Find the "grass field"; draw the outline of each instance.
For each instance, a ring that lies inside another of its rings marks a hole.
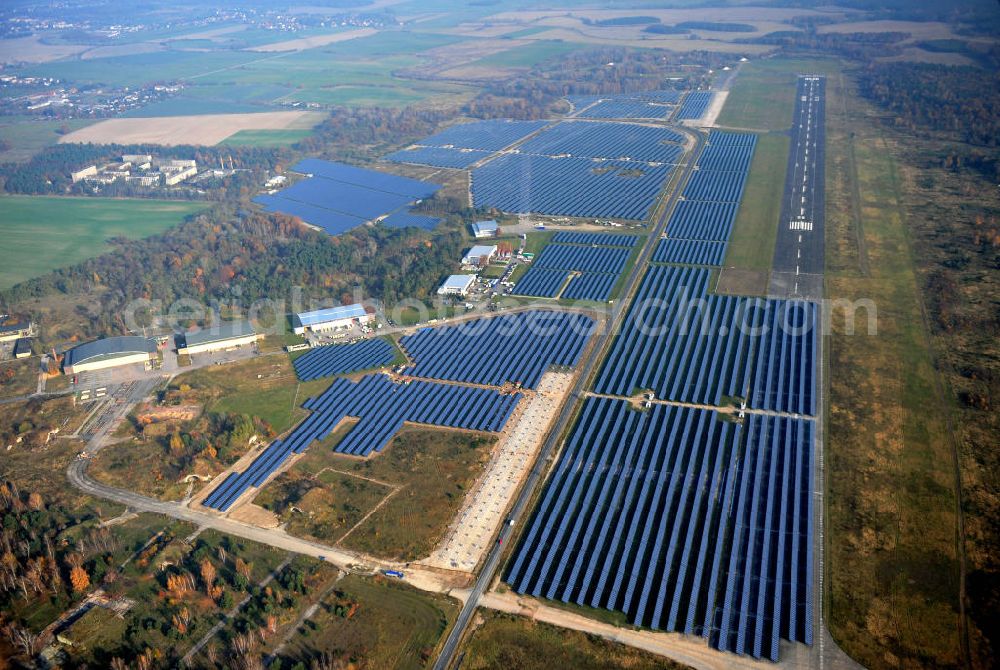
[[[415,670],[427,667],[446,630],[457,614],[458,602],[443,595],[424,593],[402,584],[381,578],[371,579],[350,575],[338,581],[333,592],[324,598],[316,612],[289,642],[279,656],[285,663],[282,667],[290,667],[297,662],[307,663],[325,651],[344,661],[343,665],[329,667],[362,667],[368,670]],[[344,610],[356,605],[354,612],[349,617]]]
[[[742,128],[765,131],[772,130],[783,131],[790,128],[793,116],[797,75],[801,73],[822,73],[836,70],[836,64],[829,61],[801,59],[775,59],[771,60],[756,60],[742,65],[717,121],[718,125],[725,127]]]
[[[565,629],[505,613],[483,610],[479,613],[483,620],[465,643],[462,667],[468,670],[498,670],[502,668],[516,668],[520,670],[547,670],[557,668],[572,668],[576,670],[672,670],[687,667],[662,657],[576,631]]]
[[[381,452],[363,460],[334,453],[331,449],[348,430],[342,428],[329,438],[313,446],[291,470],[281,475],[258,496],[258,503],[283,512],[283,518],[289,521],[289,532],[327,542],[336,542],[382,500],[382,505],[341,542],[345,547],[389,558],[408,560],[426,557],[441,538],[454,515],[460,507],[467,489],[482,468],[494,438],[467,432],[429,428],[407,427]],[[291,505],[301,508],[303,512],[291,512]],[[309,518],[297,519],[304,512]]]
[[[39,360],[36,356],[19,360],[6,360],[0,363],[0,398],[7,398],[25,395],[32,393],[36,390],[39,367]]]
[[[789,136],[776,134],[765,134],[759,136],[748,180],[727,251],[725,266],[741,269],[767,272],[771,268],[780,213],[790,141]]]
[[[17,162],[26,161],[43,148],[56,144],[64,131],[71,131],[88,126],[96,121],[89,119],[73,119],[62,121],[32,119],[28,117],[0,117],[0,141],[7,149],[0,151],[0,162]]]
[[[223,145],[268,147],[289,146],[309,136],[312,132],[308,130],[240,130],[219,143]]]
[[[181,222],[185,217],[203,209],[206,205],[187,202],[93,198],[0,196],[0,233],[4,241],[0,253],[0,290],[22,281],[99,255],[111,249],[107,239],[118,236],[137,239],[161,232]]]
[[[585,46],[578,43],[565,42],[558,40],[537,40],[525,46],[512,49],[488,56],[472,63],[471,65],[480,66],[503,67],[522,67],[529,68],[541,62],[550,58],[586,48]]]

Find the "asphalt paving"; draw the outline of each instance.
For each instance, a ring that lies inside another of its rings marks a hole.
[[[795,110],[791,132],[791,141],[781,213],[772,267],[769,294],[774,297],[819,299],[823,298],[824,244],[824,217],[825,105],[825,77],[803,75],[798,78]]]

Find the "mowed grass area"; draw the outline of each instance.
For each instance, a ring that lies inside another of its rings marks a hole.
[[[312,133],[308,130],[240,130],[219,143],[223,145],[240,146],[273,147],[289,146],[306,138]]]
[[[415,670],[426,667],[435,656],[444,635],[457,615],[460,603],[444,595],[422,592],[401,583],[384,578],[366,578],[355,575],[349,575],[336,582],[333,590],[321,600],[319,608],[287,643],[278,656],[284,663],[281,667],[290,667],[299,662],[307,664],[324,652],[343,662],[329,667],[361,667],[371,670]]]
[[[853,89],[841,90],[839,77],[828,78],[827,135],[827,294],[831,299],[872,300],[877,307],[877,335],[867,334],[865,310],[857,313],[856,334],[850,334],[840,312],[833,313],[828,360],[827,511],[828,621],[835,640],[852,656],[868,668],[960,667],[959,570],[956,543],[956,506],[954,444],[947,422],[953,400],[942,395],[942,384],[934,364],[931,340],[922,312],[916,259],[911,250],[894,147],[886,141]],[[853,202],[851,154],[847,143],[853,143],[858,201]],[[851,213],[853,205],[860,215],[860,231]]]
[[[463,648],[465,653],[462,665],[466,670],[499,670],[509,668],[521,670],[548,670],[552,668],[572,668],[576,670],[678,670],[687,666],[650,653],[577,631],[562,628],[506,613],[481,609],[482,623],[474,629]]]
[[[332,449],[351,429],[343,425],[330,437],[310,447],[303,458],[264,489],[255,502],[276,511],[287,521],[290,533],[391,559],[410,560],[426,557],[441,539],[461,504],[468,489],[484,466],[495,438],[490,435],[453,430],[411,426],[405,427],[381,452],[364,459],[334,453]],[[362,521],[380,503],[379,509]],[[291,511],[292,505],[302,511]]]
[[[734,226],[724,263],[725,267],[768,273],[772,264],[784,188],[790,138],[783,134],[764,134],[759,137],[743,197]]]
[[[2,196],[0,200],[0,236],[4,240],[0,250],[0,289],[7,288],[17,283],[104,253],[110,249],[107,239],[118,236],[137,239],[159,233],[181,222],[184,218],[205,208],[203,203],[151,200],[93,198],[19,196]]]
[[[797,74],[824,74],[837,72],[837,64],[829,60],[799,59],[754,60],[742,65],[717,121],[718,126],[766,131],[785,131],[791,127],[794,110]]]

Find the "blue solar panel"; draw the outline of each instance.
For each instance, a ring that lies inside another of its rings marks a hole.
[[[663,263],[718,266],[722,264],[726,249],[726,242],[685,239],[661,239],[658,244],[652,258],[652,262]]]
[[[437,147],[416,146],[386,155],[382,159],[397,162],[418,164],[444,168],[463,169],[489,156],[491,152],[475,150]]]
[[[319,159],[304,159],[291,168],[301,174],[309,174],[332,181],[359,186],[382,192],[408,196],[411,200],[431,197],[441,186],[410,178]]]
[[[789,611],[811,611],[811,574],[800,567],[811,564],[810,451],[813,439],[813,421],[754,416],[747,430],[707,410],[661,405],[636,413],[628,401],[588,397],[504,576],[515,592],[624,612],[635,625],[707,636],[714,647],[777,660],[777,637],[811,643],[811,634]],[[736,649],[728,640],[741,636],[744,645]],[[761,585],[774,586],[766,598]],[[781,603],[791,601],[794,607],[781,609]]]
[[[560,123],[539,133],[518,147],[520,153],[555,156],[568,155],[580,157],[675,163],[684,150],[678,145],[684,141],[684,137],[674,131],[664,128],[623,123],[584,122],[578,121]]]
[[[336,344],[314,348],[293,362],[296,373],[301,380],[307,381],[323,377],[356,372],[390,364],[395,359],[396,349],[383,339],[377,338],[350,344]]]
[[[399,343],[416,363],[405,371],[411,376],[497,386],[509,383],[520,384],[526,388],[535,388],[543,373],[552,365],[571,366],[575,365],[596,324],[590,317],[574,313],[536,310],[509,315],[471,320],[455,326],[422,329],[415,334],[402,337]]]
[[[701,170],[693,173],[682,194],[685,199],[692,200],[718,202],[739,202],[742,197],[746,176],[746,172],[730,171],[713,171]]]
[[[724,203],[688,200],[678,202],[667,225],[667,235],[672,238],[716,241],[723,242],[728,240],[738,211],[738,202]]]
[[[348,416],[358,420],[335,448],[336,452],[365,457],[385,447],[406,422],[498,433],[502,430],[521,397],[521,393],[505,394],[497,390],[422,381],[398,384],[383,375],[368,375],[356,383],[344,378],[336,379],[323,394],[307,401],[304,406],[312,413],[286,437],[271,444],[242,472],[230,475],[204,499],[205,506],[227,512],[239,497],[251,487],[259,487],[294,454],[301,453],[317,441],[325,438]]]
[[[610,217],[628,219],[646,219],[672,168],[666,165],[653,166],[625,161],[597,161],[581,158],[556,158],[519,154],[503,155],[472,171],[472,193],[475,207],[493,207],[507,212],[589,217]]]
[[[548,121],[515,121],[503,119],[494,119],[462,124],[450,127],[417,143],[422,146],[451,147],[489,151],[498,151],[546,125]]]
[[[586,272],[574,277],[563,293],[561,297],[565,299],[574,300],[607,301],[611,296],[620,274],[614,274],[591,272]]]
[[[607,273],[621,273],[631,253],[631,249],[616,247],[601,247],[551,243],[545,246],[533,263],[533,267],[574,271],[602,272]]]
[[[552,241],[556,243],[577,244],[597,246],[630,247],[635,246],[641,237],[635,235],[592,233],[561,231],[554,234]]]
[[[298,217],[307,223],[320,228],[329,234],[336,235],[352,229],[364,223],[365,219],[316,206],[283,198],[279,195],[262,195],[254,198],[254,202],[262,205],[269,212],[281,212],[288,215]]]
[[[580,113],[578,118],[629,119],[667,119],[673,110],[674,106],[640,100],[620,99],[612,99],[600,102]]]
[[[538,267],[531,267],[516,284],[512,292],[513,294],[534,297],[555,297],[563,286],[570,273],[564,270],[543,269]]]
[[[686,95],[676,117],[679,120],[692,120],[699,119],[705,114],[712,99],[712,92],[706,91],[694,91]]]

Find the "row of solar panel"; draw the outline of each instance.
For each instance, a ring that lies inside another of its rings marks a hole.
[[[456,125],[422,140],[418,144],[422,146],[437,147],[451,147],[495,152],[504,148],[547,125],[548,121],[521,121],[502,119],[492,119]]]
[[[746,172],[730,171],[713,171],[701,170],[693,173],[683,192],[683,198],[690,200],[737,203],[741,201],[746,178]]]
[[[526,388],[535,388],[543,373],[552,365],[569,366],[575,365],[596,324],[590,317],[573,313],[534,310],[505,316],[473,320],[449,327],[420,329],[416,334],[401,337],[400,344],[416,364],[406,370],[407,374],[417,377],[500,386],[506,383],[519,383]]]
[[[748,172],[755,147],[752,143],[751,145],[709,145],[704,148],[697,162],[700,169],[705,170],[734,171]]]
[[[533,267],[584,272],[618,273],[622,271],[632,251],[627,248],[599,246],[587,246],[553,243],[546,245],[538,256],[533,262]]]
[[[663,263],[717,266],[722,264],[725,254],[727,243],[723,242],[692,239],[679,239],[667,238],[659,241],[652,257],[652,262]]]
[[[727,131],[712,130],[709,134],[707,142],[708,146],[755,146],[757,139],[756,134],[750,133]]]
[[[313,443],[326,437],[348,416],[356,418],[357,422],[335,448],[336,452],[366,456],[385,447],[406,422],[411,422],[472,430],[498,432],[502,430],[521,397],[521,394],[505,395],[496,390],[420,381],[404,384],[395,383],[382,375],[370,375],[355,383],[343,378],[337,379],[323,394],[303,404],[313,412],[284,439],[275,441],[258,456],[244,472],[230,474],[203,502],[206,506],[226,512],[244,492],[253,487],[260,487],[291,455],[304,452]]]
[[[666,120],[675,108],[671,105],[640,100],[618,99],[605,99],[585,109],[578,114],[578,118],[623,119],[653,119]]]
[[[628,397],[637,389],[649,389],[662,399],[720,406],[724,396],[745,399],[750,408],[815,415],[816,307],[810,302],[707,295],[709,269],[703,268],[652,266],[647,272],[626,317],[625,326],[616,339],[594,387],[597,392]]]
[[[679,102],[681,98],[681,92],[673,90],[652,90],[625,94],[569,95],[565,96],[577,109],[600,100],[635,100],[673,104]]]
[[[666,232],[669,238],[723,242],[728,241],[738,210],[739,203],[734,202],[725,203],[688,200],[678,202],[667,225]]]
[[[560,123],[539,133],[518,147],[520,153],[552,156],[569,155],[581,157],[671,163],[675,163],[684,150],[678,145],[684,141],[684,137],[669,129],[638,124],[571,121]]]
[[[620,274],[596,272],[585,272],[571,277],[570,271],[548,269],[533,267],[518,281],[512,292],[515,295],[553,298],[560,295],[560,288],[562,292],[560,297],[571,300],[606,301],[610,298]],[[569,284],[565,285],[568,278]]]
[[[293,361],[293,365],[299,380],[308,381],[324,377],[350,373],[388,365],[395,359],[396,349],[384,339],[376,338],[350,344],[336,344],[314,348]]]
[[[653,166],[621,161],[598,162],[581,158],[555,158],[518,154],[507,154],[499,157],[472,171],[472,194],[475,207],[493,207],[507,212],[589,217],[607,217],[642,220],[648,216],[656,197],[673,168],[665,165]]]
[[[779,637],[811,643],[812,550],[811,465],[813,421],[753,416],[746,430],[708,410],[657,405],[645,412],[635,412],[628,401],[589,397],[504,577],[518,593],[624,612],[634,624],[706,637],[714,647],[778,660]]]
[[[693,91],[686,95],[676,115],[676,120],[694,120],[701,119],[705,114],[712,99],[713,93],[709,91]]]
[[[561,231],[554,234],[552,241],[556,243],[579,244],[597,246],[628,247],[632,247],[636,245],[641,238],[636,235],[593,233]]]
[[[273,212],[278,212],[297,217],[310,224],[320,228],[331,235],[338,235],[365,223],[365,219],[345,214],[309,204],[286,199],[276,195],[261,195],[254,198],[254,202],[263,206],[266,211]]]
[[[421,146],[416,146],[387,154],[383,159],[395,162],[425,165],[444,168],[463,169],[489,156],[492,152],[476,150]]]
[[[368,169],[360,168],[341,163],[311,158],[301,161],[291,168],[294,172],[323,178],[329,180],[382,192],[405,196],[410,200],[427,198],[434,194],[441,186],[418,180]]]

